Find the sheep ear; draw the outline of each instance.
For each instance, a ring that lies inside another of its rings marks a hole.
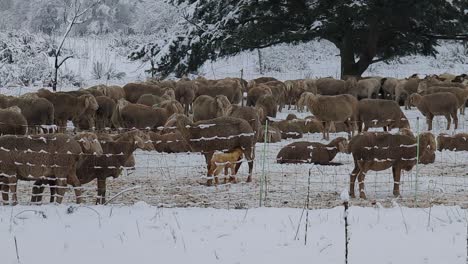
[[[134,141],[135,139],[135,143],[138,147],[139,148],[144,148],[145,144],[144,140],[140,137],[136,135],[135,134]]]

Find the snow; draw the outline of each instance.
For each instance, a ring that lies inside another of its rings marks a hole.
[[[343,206],[330,209],[309,210],[308,217],[307,245],[304,244],[305,228],[305,215],[301,209],[262,208],[237,210],[190,208],[186,209],[178,208],[172,209],[152,207],[142,201],[130,206],[34,206],[0,207],[0,246],[2,250],[2,263],[40,263],[44,260],[51,264],[66,262],[70,264],[93,263],[111,263],[115,264],[140,263],[298,263],[344,263],[344,233]],[[434,207],[429,209],[391,208],[364,208],[351,206],[348,212],[349,230],[349,263],[373,264],[378,263],[449,263],[454,264],[466,262],[466,211],[456,207]],[[19,262],[16,255],[15,238],[17,243]]]

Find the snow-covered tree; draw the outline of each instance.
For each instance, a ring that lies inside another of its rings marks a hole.
[[[221,1],[199,0],[172,0],[171,3],[189,6],[183,14],[186,27],[180,32],[175,32],[167,37],[163,46],[160,42],[149,43],[132,54],[133,59],[147,59],[149,53],[156,60],[157,68],[163,76],[174,72],[177,76],[197,70],[205,61],[234,55],[242,51],[263,48],[282,43],[297,43],[310,41],[314,39],[326,39],[333,43],[340,51],[342,75],[360,75],[373,63],[411,54],[435,55],[437,40],[443,38],[455,39],[466,38],[468,28],[464,26],[463,17],[466,13],[466,0],[434,0],[430,1],[418,0],[332,0],[328,1],[308,0],[229,0]]]

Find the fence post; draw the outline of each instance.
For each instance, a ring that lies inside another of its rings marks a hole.
[[[260,208],[262,205],[263,195],[263,191],[265,191],[265,193],[264,197],[266,201],[266,184],[267,186],[266,179],[265,169],[266,159],[266,152],[268,131],[268,118],[265,123],[264,134],[263,156],[262,159],[262,174],[260,178],[260,199],[259,204]]]
[[[416,205],[416,207],[418,203],[417,201],[418,183],[419,165],[419,155],[420,151],[419,144],[420,139],[419,122],[419,117],[417,117],[416,130],[417,136],[417,140],[416,145],[417,143],[416,150],[416,165],[415,184],[415,192],[414,197]]]

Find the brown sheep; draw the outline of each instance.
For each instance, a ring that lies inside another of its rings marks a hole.
[[[124,86],[123,89],[125,93],[125,99],[130,102],[132,103],[136,103],[140,97],[144,94],[152,94],[157,96],[161,96],[164,94],[164,90],[159,87],[160,86],[142,83],[129,83]]]
[[[296,124],[301,129],[302,133],[321,133],[323,130],[323,125],[321,121],[314,117],[313,118],[297,119],[292,119],[291,121]]]
[[[89,127],[95,127],[93,113],[95,113],[99,106],[95,98],[90,94],[86,94],[76,97],[72,95],[63,93],[53,93],[48,90],[44,89],[39,89],[37,95],[50,101],[54,106],[54,114],[55,124],[64,132],[68,120],[72,120],[77,118],[81,116],[85,113],[87,113],[90,122]]]
[[[184,107],[184,115],[188,115],[193,102],[195,98],[195,91],[196,87],[195,82],[191,81],[182,81],[182,80],[177,82],[175,90],[175,99],[181,103]]]
[[[17,106],[13,106],[5,109],[0,109],[0,135],[24,135],[27,133],[28,127],[27,121],[21,113],[21,109]]]
[[[257,142],[265,143],[263,142],[270,143],[275,143],[280,142],[282,137],[281,132],[277,127],[269,125],[268,128],[267,134],[265,136],[265,125],[262,125],[260,128],[258,135]]]
[[[410,79],[400,81],[396,87],[395,88],[395,101],[400,104],[400,100],[404,102],[405,108],[406,110],[410,109],[409,98],[412,94],[417,93],[419,84],[422,81],[417,76],[413,76],[409,78]]]
[[[259,115],[259,111],[256,108],[252,107],[233,105],[232,106],[230,111],[227,116],[243,119],[245,120],[250,124],[256,135],[256,138],[258,138],[259,129],[261,124],[261,119]]]
[[[268,94],[261,96],[257,101],[255,107],[263,109],[264,116],[275,117],[277,116],[278,107],[277,106],[277,102],[273,96],[269,94]]]
[[[399,79],[390,77],[386,77],[388,78],[382,78],[381,81],[381,85],[383,93],[384,93],[383,98],[386,99],[395,100],[395,91],[396,87],[400,81]]]
[[[296,142],[289,144],[282,148],[277,155],[277,162],[281,164],[290,163],[310,163],[324,165],[338,165],[330,163],[335,157],[339,152],[346,153],[347,151],[347,140],[342,137],[338,137],[326,145],[316,142],[308,142],[304,141]]]
[[[162,134],[150,131],[149,135],[156,151],[162,153],[175,153],[190,152],[190,147],[185,141],[179,131]]]
[[[35,94],[36,97],[21,98],[15,97],[0,96],[0,108],[7,108],[13,106],[18,106],[21,110],[22,115],[26,118],[27,123],[29,127],[29,132],[35,134],[41,132],[42,130],[41,126],[50,126],[54,124],[54,108],[53,104],[46,99],[40,98]]]
[[[230,117],[221,117],[209,120],[201,121],[194,123],[184,115],[177,115],[177,127],[183,136],[184,140],[190,145],[192,152],[201,152],[205,157],[207,168],[215,151],[229,151],[239,146],[243,151],[249,167],[249,175],[246,182],[252,181],[252,174],[255,155],[254,149],[255,145],[255,134],[248,122],[242,119]],[[208,178],[207,184],[211,186],[212,180],[209,178],[213,175],[207,174]],[[240,166],[240,162],[236,167],[236,173]]]
[[[196,122],[202,120],[207,120],[223,116],[227,116],[231,110],[229,109],[232,107],[227,97],[223,95],[218,95],[213,97],[206,95],[202,95],[197,97],[193,103],[193,120]]]
[[[153,106],[153,107],[157,107],[162,108],[167,110],[168,117],[174,114],[184,114],[184,108],[181,103],[175,100],[165,100],[158,104]]]
[[[347,93],[351,88],[355,85],[356,81],[354,78],[352,78],[346,81],[333,79],[334,78],[321,78],[316,80],[317,94],[326,95],[338,95]]]
[[[396,102],[391,100],[377,99],[364,99],[358,102],[358,126],[359,132],[363,131],[367,131],[370,127],[383,127],[384,131],[390,130],[393,128],[410,128],[408,120],[404,114],[400,107]]]
[[[231,104],[240,104],[242,100],[242,86],[239,80],[227,78],[226,79],[207,81],[209,80],[201,81],[197,81],[197,88],[195,92],[195,99],[202,95],[206,95],[214,97],[218,95],[224,95],[228,99]]]
[[[437,138],[437,147],[438,151],[446,150],[455,151],[468,151],[468,133],[459,133],[451,136],[447,134],[443,133],[441,133]]]
[[[374,97],[378,98],[381,86],[381,79],[377,78],[368,78],[364,79],[358,80],[356,84],[348,89],[347,93],[352,95],[359,99],[366,98],[370,99]]]
[[[424,95],[440,92],[449,92],[454,94],[457,98],[458,103],[458,107],[460,110],[460,114],[464,115],[465,113],[465,105],[468,98],[468,89],[455,87],[443,86],[433,86],[426,88],[420,93]]]
[[[102,86],[98,88],[97,89],[102,92],[104,96],[106,96],[110,98],[115,102],[116,102],[121,99],[124,99],[126,96],[125,90],[122,87],[114,85],[110,85],[112,86]]]
[[[351,174],[349,193],[351,197],[355,197],[354,189],[356,178],[358,179],[360,195],[360,198],[366,199],[364,188],[364,180],[365,176],[368,171],[380,171],[392,168],[394,182],[393,195],[400,196],[399,188],[400,184],[401,170],[410,171],[417,163],[417,158],[421,164],[434,163],[436,146],[434,136],[430,133],[422,133],[419,137],[419,156],[417,156],[417,139],[413,136],[397,134],[364,132],[352,138],[348,146],[349,152],[352,153],[354,161],[354,168]]]
[[[155,131],[160,127],[162,127],[166,122],[169,116],[167,110],[162,108],[155,108],[143,105],[137,104],[132,104],[127,102],[122,98],[117,104],[115,108],[111,119],[113,124],[115,128],[140,129],[149,129]]]
[[[283,139],[287,139],[289,138],[294,139],[298,139],[303,137],[303,131],[301,126],[297,123],[293,121],[287,120],[283,120],[281,121],[272,123],[270,127],[277,127],[280,131],[282,140]]]
[[[100,131],[101,131],[107,128],[111,128],[112,124],[111,120],[113,112],[115,108],[116,104],[112,99],[106,96],[99,96],[95,98],[98,103],[99,107],[97,111],[96,112],[96,128]]]
[[[247,87],[247,92],[254,87],[267,82],[274,81],[279,81],[275,78],[271,77],[260,77],[249,81]]]
[[[445,116],[447,120],[447,130],[451,129],[450,128],[451,122],[451,117],[453,118],[455,130],[458,128],[458,122],[457,111],[458,101],[455,95],[451,93],[445,92],[441,92],[423,96],[415,93],[410,96],[410,104],[416,106],[421,113],[426,117],[429,132],[432,128],[432,123],[434,116],[441,115]]]
[[[262,96],[267,94],[271,95],[273,94],[270,88],[271,87],[265,86],[267,85],[260,84],[250,89],[247,94],[246,105],[249,106],[255,106],[258,99]]]
[[[278,106],[278,111],[280,111],[281,112],[284,107],[286,103],[286,87],[284,83],[280,81],[272,81],[262,84],[269,87],[272,92],[273,97],[276,99],[276,103]]]
[[[62,134],[50,134],[46,135],[21,137],[8,135],[0,137],[0,161],[0,175],[11,175],[0,179],[5,184],[9,184],[9,188],[13,195],[13,202],[17,204],[16,187],[17,180],[23,180],[27,181],[36,180],[46,177],[55,179],[59,188],[57,190],[58,195],[57,202],[61,204],[67,185],[67,181],[75,188],[75,192],[77,203],[81,203],[81,185],[76,175],[76,169],[82,150],[79,143],[70,136]],[[3,202],[8,201],[8,193],[3,193]],[[38,166],[26,165],[31,164]]]
[[[151,94],[144,94],[140,96],[136,103],[148,106],[153,106],[153,105],[161,103],[164,99],[159,96],[158,96]]]
[[[227,184],[227,175],[229,175],[229,182],[236,183],[237,181],[235,176],[237,173],[236,168],[235,170],[237,164],[240,163],[243,157],[243,152],[241,148],[236,148],[231,151],[226,153],[215,153],[211,159],[210,166],[208,174],[213,176],[215,180],[215,184],[219,184],[218,176],[222,169],[224,169],[225,178],[224,179],[224,183]],[[230,170],[230,175],[228,171],[228,170]]]
[[[297,108],[298,112],[304,112],[305,107],[307,106],[306,101],[307,103],[307,97],[311,95],[316,95],[310,92],[305,92],[303,93],[302,93],[297,102]]]
[[[326,96],[307,96],[307,105],[311,113],[323,122],[324,126],[323,135],[324,139],[328,140],[329,136],[330,126],[331,122],[344,122],[348,129],[348,133],[350,136],[354,134],[353,123],[357,121],[357,108],[358,102],[356,98],[351,95],[344,94],[346,95]]]

